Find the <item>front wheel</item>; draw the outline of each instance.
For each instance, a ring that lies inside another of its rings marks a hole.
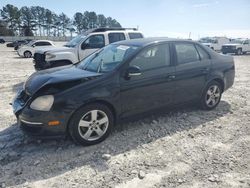
[[[29,51],[25,51],[24,53],[24,57],[27,58],[31,58],[32,57],[32,53]]]
[[[238,50],[237,48],[236,55],[241,55],[242,53],[242,49],[240,47]]]
[[[202,109],[207,110],[211,110],[215,108],[219,103],[221,99],[222,93],[222,88],[221,84],[216,81],[213,81],[209,83],[203,93],[201,100],[201,105]]]
[[[111,131],[114,123],[114,119],[113,115],[111,111],[107,106],[100,104],[91,104],[83,107],[76,112],[73,116],[69,124],[69,132],[73,140],[77,143],[83,145],[93,145],[101,142],[107,138]]]

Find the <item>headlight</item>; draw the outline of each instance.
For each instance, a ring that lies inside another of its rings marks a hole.
[[[46,53],[46,59],[51,59],[56,57],[56,55],[48,53]]]
[[[30,108],[32,109],[42,111],[49,111],[51,108],[53,104],[54,100],[54,96],[52,95],[46,95],[38,97],[31,103]]]

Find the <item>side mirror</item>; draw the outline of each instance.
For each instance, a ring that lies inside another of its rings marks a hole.
[[[32,46],[34,49],[35,45],[35,44],[33,44]]]
[[[141,69],[137,66],[131,66],[127,69],[126,76],[128,78],[129,78],[133,76],[139,76],[143,73],[141,73]]]

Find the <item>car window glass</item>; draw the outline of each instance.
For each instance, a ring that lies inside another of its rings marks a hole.
[[[249,41],[245,40],[247,41],[244,41],[244,44],[249,44]]]
[[[130,39],[144,38],[143,37],[141,33],[128,33]]]
[[[137,66],[143,71],[149,70],[166,66],[169,66],[170,64],[170,58],[169,45],[167,44],[163,44],[165,45],[161,45],[150,47],[146,49],[141,52],[130,62],[130,66]]]
[[[109,42],[112,43],[119,41],[125,40],[125,36],[124,33],[110,33],[108,34]]]
[[[194,45],[189,43],[179,43],[175,44],[175,45],[177,57],[177,60],[178,64],[183,64],[191,62],[199,61],[199,56],[197,50],[196,50]]]
[[[104,36],[102,35],[95,35],[91,36],[83,43],[86,49],[101,48],[105,46]]]
[[[196,45],[196,47],[200,56],[201,60],[209,59],[210,58],[207,52],[198,45]]]

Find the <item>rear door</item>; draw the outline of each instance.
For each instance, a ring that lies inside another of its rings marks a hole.
[[[197,99],[201,96],[202,92],[211,68],[211,62],[209,54],[205,50],[204,48],[197,44],[186,42],[176,42],[174,45],[175,52],[176,68],[176,79],[175,77],[176,85],[176,92],[175,99],[176,103],[182,103]]]

